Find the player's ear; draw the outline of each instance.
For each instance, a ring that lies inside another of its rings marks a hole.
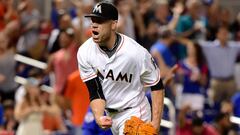
[[[112,30],[117,30],[117,21],[115,20],[113,21],[112,22]]]

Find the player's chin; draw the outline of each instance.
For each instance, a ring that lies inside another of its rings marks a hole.
[[[95,42],[99,42],[99,36],[92,35],[93,41]]]

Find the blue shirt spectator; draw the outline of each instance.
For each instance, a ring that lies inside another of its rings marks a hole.
[[[157,41],[151,48],[151,51],[155,49],[160,53],[158,54],[161,54],[167,66],[171,67],[175,65],[173,64],[176,64],[176,60],[174,56],[170,50],[167,45],[166,45],[162,42],[161,41]]]
[[[240,92],[237,93],[233,96],[231,100],[232,100],[233,108],[233,112],[234,116],[240,117]]]
[[[221,44],[219,40],[214,40],[216,41],[200,41],[200,45],[202,46],[204,54],[205,54],[208,64],[210,71],[210,73],[211,77],[216,78],[226,78],[230,77],[234,75],[234,71],[235,63],[237,59],[237,57],[240,52],[240,42],[228,41],[225,46],[221,46]]]
[[[4,110],[2,105],[0,105],[0,125],[1,127],[4,123]]]
[[[199,70],[197,69],[192,69],[188,66],[186,62],[183,61],[179,63],[180,68],[182,69],[184,73],[183,76],[183,91],[181,92],[185,93],[189,93],[200,94],[201,92],[202,87],[201,86],[199,82],[200,81],[192,81],[191,79],[191,75],[193,71],[194,73],[194,70]],[[201,71],[196,71],[199,72]]]
[[[106,130],[101,129],[97,124],[95,120],[91,109],[90,110],[90,106],[89,109],[85,117],[84,124],[83,122],[82,129],[82,134],[85,135],[112,135],[112,133],[110,129]]]

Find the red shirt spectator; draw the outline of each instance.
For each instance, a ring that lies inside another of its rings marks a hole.
[[[187,121],[185,125],[183,126],[185,127],[177,127],[176,134],[177,135],[219,135],[215,129],[210,125],[206,124],[204,124],[201,126],[193,125],[191,121]]]

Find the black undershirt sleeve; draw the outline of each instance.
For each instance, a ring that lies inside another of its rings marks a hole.
[[[95,99],[101,99],[106,100],[104,95],[103,93],[102,86],[100,82],[98,77],[92,79],[90,80],[85,82],[87,86],[89,93],[90,97],[90,101],[94,100]]]
[[[162,79],[160,79],[158,83],[156,85],[152,86],[151,85],[151,90],[154,91],[160,90],[164,90],[164,87]]]

